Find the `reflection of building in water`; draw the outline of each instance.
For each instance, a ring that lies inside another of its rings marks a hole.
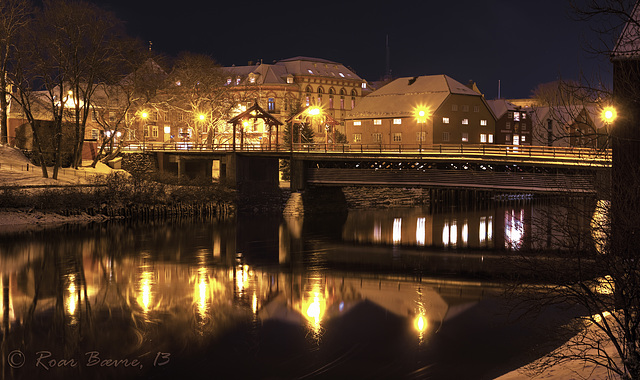
[[[356,210],[349,212],[343,231],[343,240],[364,243],[391,245],[418,246],[453,248],[492,248],[494,244],[494,211],[454,212],[442,214],[429,214],[421,209],[395,209],[386,213]]]
[[[59,298],[54,292],[42,293],[36,306],[35,315],[55,307],[58,298],[64,301],[64,317],[67,322],[76,321],[84,303],[90,305],[83,310],[99,313],[120,309],[139,320],[139,325],[165,323],[184,323],[185,334],[205,335],[218,333],[225,324],[254,319],[263,321],[273,319],[306,326],[313,337],[319,341],[328,320],[341,317],[362,302],[372,302],[384,310],[405,318],[416,326],[417,333],[424,338],[428,332],[442,323],[451,305],[479,299],[484,291],[471,286],[472,297],[466,289],[464,297],[459,284],[449,286],[444,282],[438,282],[437,289],[427,284],[395,279],[377,279],[328,275],[323,268],[288,272],[259,270],[243,262],[242,257],[232,266],[212,265],[213,250],[208,249],[197,252],[196,257],[188,263],[156,259],[149,253],[113,260],[107,256],[99,257],[88,252],[72,273],[58,272],[64,282],[63,297]],[[5,325],[17,320],[24,321],[28,314],[35,288],[42,285],[37,283],[43,277],[30,274],[42,263],[30,263],[18,272],[2,277],[3,294],[1,314]],[[446,288],[458,289],[447,294]],[[51,277],[45,281],[57,281]]]

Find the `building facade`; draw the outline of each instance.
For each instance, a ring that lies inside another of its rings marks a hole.
[[[493,143],[495,139],[495,118],[483,95],[445,75],[399,78],[365,97],[348,115],[346,121],[348,143],[365,145],[376,144],[430,145],[435,144],[478,144]]]
[[[284,122],[294,114],[300,107],[319,106],[329,116],[338,122],[337,130],[344,132],[344,124],[348,111],[352,110],[370,92],[367,82],[358,76],[354,71],[339,63],[323,59],[304,57],[294,57],[269,64],[261,63],[244,66],[225,67],[227,75],[226,84],[231,96],[237,104],[239,112],[256,102],[280,121]],[[325,126],[317,125],[314,130],[316,142],[323,142],[325,137]],[[256,131],[263,133],[260,126],[256,126]]]
[[[529,107],[524,107],[520,105],[516,105],[504,99],[498,99],[496,100],[488,100],[487,102],[491,108],[496,118],[495,137],[495,143],[507,145],[532,145],[533,140],[532,135],[533,118],[532,117],[533,110]]]

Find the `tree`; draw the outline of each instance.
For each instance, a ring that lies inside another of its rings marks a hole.
[[[177,59],[167,80],[167,85],[160,96],[153,101],[153,105],[160,109],[165,109],[183,115],[183,123],[182,130],[191,131],[196,143],[200,143],[206,138],[207,144],[212,145],[221,135],[234,105],[228,99],[225,84],[225,74],[221,67],[210,57],[202,54],[182,53]]]
[[[600,34],[602,46],[591,49],[613,58],[614,83],[611,101],[618,109],[619,118],[613,125],[609,137],[612,142],[613,158],[611,179],[605,180],[599,194],[592,199],[593,209],[576,206],[573,199],[563,201],[564,207],[571,212],[561,213],[555,206],[549,216],[555,218],[554,230],[569,238],[558,242],[558,255],[541,258],[530,256],[518,258],[519,268],[545,284],[541,293],[539,285],[532,292],[539,304],[568,303],[577,305],[584,310],[584,316],[580,322],[590,325],[592,329],[583,329],[577,337],[569,341],[567,351],[557,351],[541,362],[543,367],[571,360],[578,360],[604,367],[614,376],[625,379],[640,379],[640,237],[638,230],[640,223],[639,189],[640,185],[640,132],[637,128],[640,116],[640,9],[633,1],[619,0],[589,0],[576,6],[576,14],[582,19],[591,22]],[[588,213],[591,224],[588,229],[581,228],[577,222],[581,213]],[[585,80],[582,84],[584,93],[590,93],[597,88]]]
[[[298,121],[294,120],[294,116],[298,115],[303,109],[302,104],[298,103],[290,108],[290,113],[287,121],[283,129],[283,135],[284,149],[290,148],[293,150],[295,144],[314,144],[314,132],[310,123],[301,123]],[[281,160],[280,167],[283,179],[287,180],[290,179],[290,160]]]
[[[9,75],[10,63],[12,61],[18,36],[24,29],[28,23],[31,10],[30,3],[26,0],[4,0],[0,5],[0,144],[6,144],[8,141],[8,118],[7,114],[8,106],[8,98],[7,89],[9,84],[7,80]]]

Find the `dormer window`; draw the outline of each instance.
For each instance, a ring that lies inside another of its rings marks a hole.
[[[242,78],[238,77],[236,79],[236,85],[239,85],[241,81],[241,79]]]
[[[249,78],[249,82],[253,84],[254,82],[255,84],[256,78],[253,76],[252,76]]]
[[[308,69],[308,71],[310,74],[314,74],[312,70],[310,69]]]
[[[295,81],[294,80],[293,76],[287,76],[286,81],[287,84],[291,84]]]
[[[345,75],[341,72],[339,72],[339,74],[341,77],[345,77]]]
[[[232,79],[231,78],[227,78],[226,84],[229,85],[232,83]]]

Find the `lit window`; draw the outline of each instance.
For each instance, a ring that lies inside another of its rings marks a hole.
[[[380,125],[382,124],[382,120],[380,119],[374,119],[373,122],[374,125]]]
[[[444,124],[449,124],[449,122],[450,122],[448,117],[443,117],[442,121],[443,121]]]
[[[275,111],[275,99],[273,98],[268,98],[268,111],[272,112]]]
[[[362,88],[365,89],[367,88],[367,85],[364,81],[361,85]]]
[[[527,115],[525,114],[527,113],[523,112],[521,114],[521,119],[524,120],[525,120]]]
[[[339,72],[339,74],[341,77],[345,77],[343,73],[341,72]]]
[[[469,120],[467,119],[462,119],[462,123],[463,125],[467,125],[469,124]]]
[[[483,126],[487,126],[487,120],[482,119],[481,121],[480,119],[480,125]]]
[[[482,143],[486,143],[487,141],[487,134],[480,134],[480,142]]]
[[[91,132],[91,138],[95,140],[97,140],[99,136],[99,130],[97,129],[92,129]]]
[[[514,117],[514,121],[520,121],[520,114],[519,112],[515,112],[513,116],[514,116],[513,119]]]
[[[255,77],[250,77],[249,81],[251,82],[249,83],[255,83]]]
[[[488,137],[488,141],[489,143],[493,143],[494,139],[493,138],[493,134],[489,134]]]
[[[526,141],[525,138],[527,136],[521,136],[520,138],[521,142],[525,142]]]
[[[398,125],[402,124],[402,119],[396,118],[397,119],[393,119],[393,124]]]
[[[308,72],[311,74],[313,74],[313,71],[310,69],[308,69]]]
[[[401,142],[402,140],[402,133],[394,133],[393,137],[393,141],[396,142]]]
[[[462,133],[462,142],[468,142],[468,133]]]
[[[165,125],[164,128],[164,133],[166,134],[170,134],[171,132],[171,127],[169,125]]]
[[[359,120],[354,120],[353,125],[356,126],[361,126],[361,121]]]
[[[288,78],[287,76],[287,84],[292,84],[293,82],[293,77],[289,76]]]
[[[308,96],[306,96],[305,101],[305,105],[308,106],[310,105],[310,97]]]
[[[443,132],[442,137],[442,141],[447,142],[450,140],[450,133],[448,132]]]
[[[357,133],[352,136],[354,136],[353,140],[356,144],[357,143],[362,141],[362,135],[363,134]]]

